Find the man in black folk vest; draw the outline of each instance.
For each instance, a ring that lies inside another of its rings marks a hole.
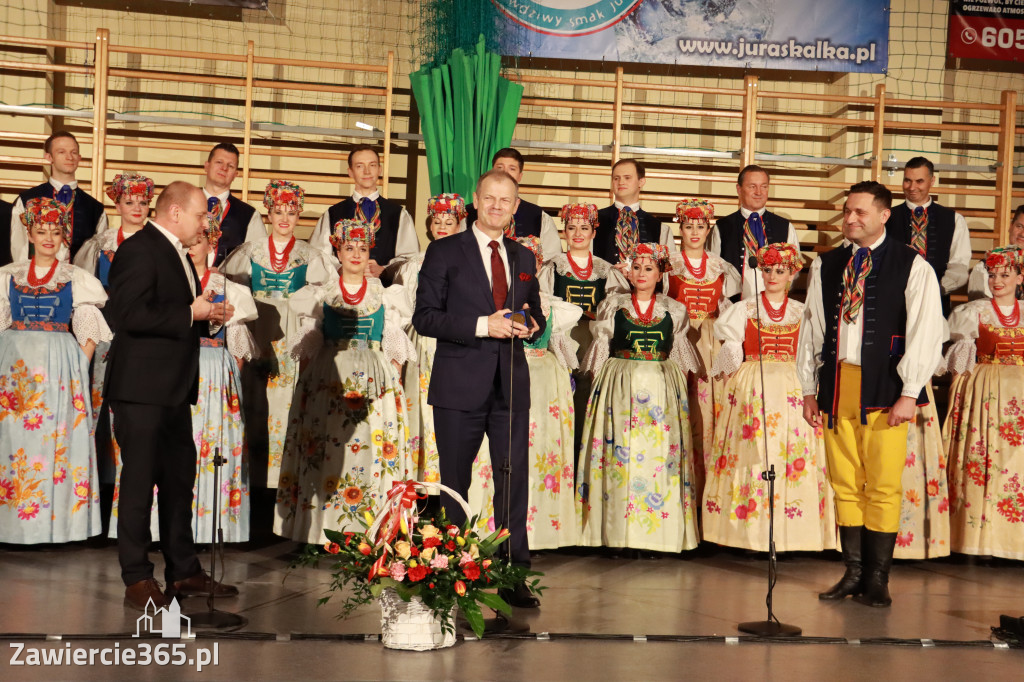
[[[371,250],[368,271],[371,277],[380,277],[390,261],[399,256],[409,256],[419,252],[419,244],[414,222],[404,207],[381,196],[377,186],[381,170],[378,152],[371,146],[363,145],[352,149],[348,156],[348,173],[353,183],[353,190],[351,195],[330,207],[320,218],[310,238],[310,244],[320,249],[327,254],[335,265],[340,266],[329,240],[334,225],[341,219],[354,219],[373,224],[376,230],[374,246]]]
[[[70,234],[65,237],[65,244],[58,252],[58,259],[71,261],[88,238],[107,230],[107,222],[102,203],[79,188],[75,176],[81,160],[79,146],[76,139],[70,132],[58,131],[49,136],[44,144],[44,158],[50,165],[50,180],[23,192],[18,196],[10,215],[10,232],[8,240],[12,263],[30,258],[27,232],[19,221],[27,201],[40,197],[53,198],[71,207],[72,216]]]
[[[718,219],[708,239],[708,252],[721,257],[735,267],[743,276],[742,294],[731,297],[733,302],[753,296],[755,292],[764,292],[764,284],[760,271],[753,262],[757,249],[768,243],[790,243],[799,250],[800,246],[795,230],[788,220],[765,209],[770,189],[770,176],[766,170],[756,165],[749,165],[740,170],[736,187],[740,206],[738,211]]]
[[[888,579],[899,525],[908,427],[919,405],[927,403],[925,388],[941,357],[941,346],[947,336],[936,275],[916,251],[886,235],[885,222],[889,218],[892,195],[882,184],[871,181],[852,186],[845,201],[842,228],[847,244],[821,255],[812,265],[806,303],[797,349],[797,370],[802,385],[804,418],[813,428],[823,427],[829,474],[834,492],[845,570],[842,580],[818,597],[830,601],[852,596],[860,603],[876,607],[889,607]]]
[[[644,165],[634,159],[622,159],[613,164],[611,180],[614,204],[598,211],[598,228],[592,246],[594,254],[613,264],[620,264],[620,254],[616,244],[616,234],[623,230],[634,229],[638,231],[637,244],[654,242],[667,246],[670,252],[678,252],[679,248],[676,242],[671,223],[663,223],[640,207],[640,195],[646,181]]]
[[[256,209],[230,192],[231,185],[237,176],[239,168],[240,154],[236,146],[230,143],[219,143],[211,150],[204,165],[206,179],[203,190],[207,203],[207,210],[219,220],[221,233],[215,254],[211,254],[213,266],[217,266],[238,246],[247,241],[266,239],[268,235],[260,214]]]
[[[902,185],[906,201],[894,208],[886,225],[887,233],[900,242],[909,245],[922,255],[935,272],[942,290],[943,314],[948,315],[950,311],[950,293],[967,284],[972,254],[968,227],[963,216],[931,200],[931,191],[935,183],[934,166],[926,157],[913,157],[906,163]]]
[[[532,236],[541,239],[541,250],[546,261],[563,251],[558,229],[553,220],[540,206],[521,199],[513,218],[516,237]],[[492,156],[492,169],[506,172],[517,184],[521,183],[524,170],[524,158],[520,152],[513,148],[502,148]],[[473,203],[466,205],[467,215],[461,226],[463,230],[473,225],[477,218],[477,211]]]
[[[8,202],[0,200],[0,266],[6,265],[12,262],[10,250],[10,240],[12,205]]]

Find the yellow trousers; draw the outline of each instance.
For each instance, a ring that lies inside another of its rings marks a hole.
[[[861,367],[843,363],[840,367],[838,402],[833,419],[833,428],[825,428],[824,435],[830,480],[834,490],[838,525],[844,526],[864,526],[873,532],[898,533],[902,492],[901,480],[906,458],[906,448],[909,422],[891,428],[887,423],[889,410],[868,411],[865,425],[860,420]]]

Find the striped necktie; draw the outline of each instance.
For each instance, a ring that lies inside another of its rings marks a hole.
[[[911,225],[912,229],[912,234],[910,244],[923,258],[927,255],[927,238],[928,216],[927,210],[923,207],[919,206],[914,208]]]
[[[855,254],[850,260],[844,272],[843,320],[850,325],[856,321],[863,303],[866,279],[872,268],[871,252],[869,248],[864,247],[857,250]]]

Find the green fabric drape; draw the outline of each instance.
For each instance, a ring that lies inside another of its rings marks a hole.
[[[486,51],[484,38],[481,34],[473,52],[468,54],[461,48],[453,50],[447,63],[434,67],[425,67],[410,75],[411,87],[419,109],[426,153],[431,191],[434,195],[444,192],[457,192],[469,202],[478,177],[491,167],[491,158],[497,150],[510,145],[524,88],[500,76],[500,55]]]

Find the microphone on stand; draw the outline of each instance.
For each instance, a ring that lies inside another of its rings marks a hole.
[[[760,478],[768,483],[769,508],[768,569],[768,585],[766,599],[767,619],[763,621],[741,622],[737,627],[739,631],[763,637],[786,637],[799,636],[802,631],[798,626],[781,623],[773,612],[773,592],[777,579],[777,557],[774,539],[775,484],[776,476],[774,464],[769,463],[764,374],[760,313],[760,293],[758,289],[758,273],[756,269],[752,272],[754,287],[754,295],[757,324],[758,360],[762,393],[761,410],[762,429],[765,449],[765,468]],[[756,257],[751,257],[751,261],[756,265]]]
[[[237,629],[247,624],[247,619],[240,615],[215,609],[215,594],[217,559],[219,553],[222,573],[224,569],[223,529],[221,528],[220,497],[220,472],[227,459],[221,454],[220,447],[216,447],[214,451],[213,466],[213,487],[214,491],[211,548],[210,586],[207,598],[207,610],[189,615],[191,625],[198,629]],[[226,318],[227,290],[225,280],[225,292],[222,302],[222,318]],[[221,329],[225,330],[225,342],[226,340],[226,319],[222,319]]]

